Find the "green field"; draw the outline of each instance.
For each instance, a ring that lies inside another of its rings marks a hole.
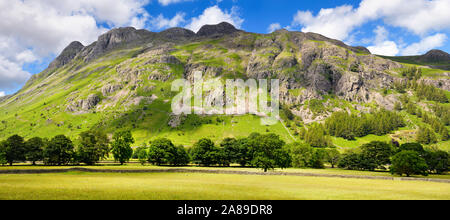
[[[399,181],[331,178],[319,177],[265,176],[256,176],[217,174],[165,173],[151,174],[96,174],[76,172],[61,174],[0,175],[0,199],[55,199],[59,200],[74,199],[114,199],[127,200],[131,199],[158,200],[243,200],[282,200],[342,199],[346,200],[355,199],[385,199],[389,200],[406,199],[450,199],[450,184],[415,181]]]
[[[154,166],[148,165],[144,166],[135,163],[132,163],[121,166],[114,164],[109,165],[87,166],[40,166],[19,165],[13,166],[0,166],[0,170],[22,170],[45,169],[59,169],[82,168],[101,170],[101,169],[110,170],[138,170],[171,169],[205,170],[226,171],[244,171],[256,173],[264,173],[262,169],[253,168],[247,167],[200,167],[196,166],[174,167],[166,167]],[[388,171],[367,171],[349,170],[337,168],[316,169],[310,168],[290,168],[286,169],[276,169],[268,172],[272,172],[291,173],[314,174],[339,175],[364,176],[370,176],[393,177],[400,177],[396,175],[394,176]],[[441,179],[450,179],[450,175],[438,175],[432,174],[426,177],[420,176],[412,176],[418,178]]]

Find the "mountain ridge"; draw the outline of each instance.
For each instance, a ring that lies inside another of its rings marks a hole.
[[[166,37],[169,41],[183,39],[198,40],[207,37],[213,37],[213,38],[244,31],[236,29],[231,23],[223,22],[216,25],[205,25],[201,27],[197,33],[194,32],[188,29],[177,27],[167,29],[160,32],[152,32],[144,29],[138,30],[132,27],[127,27],[115,28],[99,36],[98,40],[87,46],[83,46],[82,50],[90,47],[94,47],[94,51],[106,52],[110,49],[114,49],[115,46],[121,43],[129,43],[140,39],[156,37]],[[347,45],[340,41],[332,39],[316,33],[308,32],[310,33],[303,33],[312,40],[317,40],[328,41],[343,47],[348,47]],[[360,50],[367,53],[371,53],[367,48],[360,46],[353,47],[349,47],[356,51]],[[74,41],[67,46],[59,56],[63,55],[65,50],[69,50],[75,44],[82,44],[77,41]],[[96,57],[95,55],[91,55],[87,60],[88,61]],[[76,54],[81,51],[79,49]]]
[[[140,142],[156,136],[164,136],[180,139],[183,144],[190,144],[190,139],[182,133],[195,137],[219,128],[208,119],[172,116],[170,109],[170,101],[175,94],[171,90],[171,81],[181,78],[192,80],[194,71],[202,71],[205,77],[256,79],[276,78],[280,80],[280,100],[282,106],[292,112],[299,124],[309,124],[322,121],[336,111],[345,111],[357,113],[368,113],[378,108],[393,110],[396,103],[400,102],[401,94],[393,91],[396,84],[407,81],[401,73],[409,66],[371,54],[366,48],[349,46],[340,41],[317,34],[280,30],[270,34],[259,34],[242,31],[224,23],[201,28],[198,33],[182,28],[172,28],[157,33],[133,28],[118,28],[101,35],[96,42],[86,46],[73,42],[63,51],[47,69],[36,75],[16,94],[4,98],[0,102],[0,120],[5,122],[4,127],[0,127],[0,139],[12,132],[20,132],[26,136],[41,134],[47,136],[56,132],[63,132],[73,136],[86,129],[101,128],[108,132],[118,129],[132,129]],[[280,125],[268,128],[261,126],[255,116],[239,116],[233,117],[213,116],[226,121],[227,131],[214,137],[247,135],[251,131],[275,130],[287,140],[292,141],[291,129]],[[444,89],[450,88],[450,81],[438,71],[439,77],[421,78],[422,82]],[[205,101],[212,102],[215,94],[205,93]],[[285,120],[290,124],[295,121]]]
[[[198,38],[207,37],[219,37],[237,32],[245,32],[237,29],[234,26],[227,22],[223,22],[216,25],[205,25],[201,27],[197,33],[185,28],[177,27],[167,29],[160,32],[153,32],[143,29],[138,30],[132,27],[127,27],[115,28],[99,36],[98,40],[94,42],[90,45],[85,47],[78,41],[71,42],[56,59],[52,62],[48,68],[60,67],[59,63],[65,64],[72,59],[80,52],[79,45],[83,46],[82,49],[85,49],[86,47],[95,46],[91,55],[87,59],[87,61],[94,59],[99,55],[112,49],[117,45],[121,43],[128,43],[140,39],[156,37],[156,36],[165,38],[170,41],[177,40],[198,40]],[[342,47],[350,47],[351,50],[364,53],[370,54],[370,51],[366,47],[360,46],[349,46],[341,41],[329,38],[319,34],[311,32],[307,32],[306,35],[312,40],[327,41]],[[444,51],[435,49],[433,49],[418,57],[420,61],[427,62],[450,62],[450,55]],[[70,50],[75,49],[75,53],[70,55],[70,60],[65,59],[61,62],[53,63],[59,60],[60,57],[67,53],[66,50]],[[291,31],[284,30],[284,31],[291,32]]]

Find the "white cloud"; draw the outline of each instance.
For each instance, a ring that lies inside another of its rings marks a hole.
[[[450,29],[450,12],[450,0],[363,0],[356,9],[351,6],[345,5],[334,8],[321,9],[317,15],[313,15],[310,11],[299,11],[295,14],[291,27],[300,27],[303,32],[316,32],[332,38],[341,40],[345,40],[354,29],[363,24],[373,20],[383,19],[384,23],[392,26],[405,28],[418,35],[422,36],[431,31],[437,31],[445,29]]]
[[[376,19],[380,18],[384,20],[385,23],[396,27],[403,27],[419,35],[423,35],[430,31],[438,31],[444,29],[450,29],[450,12],[450,0],[383,0],[385,1],[377,0],[363,0],[358,9],[358,13],[368,19]]]
[[[387,30],[382,26],[378,26],[373,32],[377,35],[373,40],[374,45],[367,47],[373,54],[393,56],[400,54],[405,56],[412,55],[419,55],[423,54],[432,49],[437,48],[444,45],[447,38],[446,34],[441,34],[441,33],[430,36],[424,38],[419,42],[408,45],[401,43],[400,46],[396,43],[389,40],[389,34]]]
[[[419,42],[418,43],[414,43],[408,46],[401,51],[402,55],[420,55],[430,50],[438,47],[443,46],[447,38],[448,37],[444,34],[439,33],[434,35],[426,37]]]
[[[0,91],[0,97],[2,97],[6,95],[4,91]]]
[[[185,22],[184,16],[185,18],[185,13],[179,12],[171,19],[166,18],[161,14],[157,17],[152,20],[151,22],[153,27],[154,27],[159,30],[164,28],[168,28],[177,27],[181,24]]]
[[[193,1],[191,0],[158,0],[159,3],[164,6],[167,6],[171,4],[183,2],[189,1]]]
[[[387,39],[389,34],[387,30],[382,26],[377,26],[377,28],[373,32],[377,35],[376,36],[374,40],[375,45],[367,47],[371,53],[380,55],[393,56],[397,55],[399,53],[399,49],[396,43]]]
[[[332,38],[343,40],[347,38],[352,30],[357,26],[361,24],[364,20],[358,17],[355,11],[352,6],[345,5],[334,8],[326,9],[321,9],[315,17],[310,11],[298,11],[294,18],[293,22],[291,26],[301,26],[304,28],[300,29],[304,32],[313,32],[321,34],[326,36]]]
[[[18,86],[24,83],[28,80],[31,75],[31,74],[25,71],[23,71],[21,65],[10,61],[4,57],[0,56],[0,87],[2,90],[5,89],[13,89]]]
[[[268,33],[271,33],[277,30],[281,29],[281,25],[278,23],[273,23],[269,25],[268,29]]]
[[[370,46],[366,48],[371,52],[371,53],[379,55],[392,56],[394,56],[398,54],[399,53],[399,49],[396,43],[392,41],[384,41],[377,44],[374,46]]]
[[[217,5],[206,9],[203,12],[200,16],[192,18],[191,22],[185,27],[195,32],[198,32],[201,27],[208,24],[217,24],[223,22],[227,22],[233,25],[237,28],[240,28],[244,21],[241,17],[240,19],[238,12],[237,13],[238,8],[234,7],[232,8],[230,12],[226,11],[222,11]]]
[[[65,1],[57,0],[35,0],[38,6],[49,7],[53,9],[57,9],[60,14],[64,15],[81,14],[93,16],[98,21],[105,22],[113,26],[126,26],[130,25],[133,18],[137,18],[144,19],[148,17],[148,14],[143,7],[148,4],[151,0],[116,0],[112,3],[111,0],[94,0],[96,1],[88,0]]]
[[[94,1],[86,0],[71,1],[51,0],[0,0],[0,89],[16,87],[24,83],[31,75],[23,70],[22,66],[27,63],[38,62],[51,55],[57,54],[72,41],[78,40],[86,46],[96,40],[99,35],[107,30],[99,24],[107,24],[112,27],[121,26],[134,26],[138,28],[144,27],[149,15],[143,8],[150,0],[118,0],[113,3],[109,0],[98,0]]]
[[[20,62],[18,63],[31,63],[37,61],[39,58],[35,56],[35,54],[30,50],[24,50],[16,55],[16,60]]]
[[[374,31],[375,35],[376,33],[375,42],[378,43],[385,41],[387,38],[388,40],[388,34],[389,34],[385,27],[381,26],[377,26],[377,27]]]

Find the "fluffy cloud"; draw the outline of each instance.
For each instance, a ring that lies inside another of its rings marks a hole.
[[[278,23],[273,23],[269,25],[268,29],[268,33],[271,33],[277,30],[281,29],[281,25]]]
[[[148,4],[149,0],[117,0],[112,4],[110,0],[98,0],[94,1],[88,0],[69,1],[51,0],[0,0],[0,90],[17,86],[23,84],[31,75],[22,69],[22,65],[32,62],[36,62],[51,55],[57,54],[72,41],[77,40],[86,45],[96,40],[99,35],[107,30],[101,26],[106,25],[111,27],[120,26],[134,26],[139,28],[144,26],[149,16],[143,7]]]
[[[399,53],[399,49],[396,43],[392,41],[385,41],[380,43],[375,45],[376,46],[370,46],[366,48],[371,52],[371,53],[379,55],[391,56],[395,56]]]
[[[38,2],[37,5],[46,7],[50,6],[51,8],[56,9],[62,14],[69,15],[74,13],[77,14],[87,14],[94,17],[98,21],[102,22],[106,22],[114,26],[119,26],[130,25],[132,18],[139,17],[144,20],[148,15],[146,10],[142,7],[149,3],[149,0],[115,0],[113,4],[110,0],[94,0],[96,1],[88,0],[67,1],[55,0],[39,0],[33,2]]]
[[[181,24],[185,22],[185,13],[178,12],[172,19],[165,18],[161,13],[158,17],[157,17],[153,19],[152,20],[151,22],[153,27],[159,30],[161,29],[168,28],[177,27]]]
[[[444,29],[450,29],[450,23],[448,22],[450,19],[450,1],[446,0],[383,0],[385,1],[377,0],[363,0],[356,12],[361,16],[367,19],[376,19],[380,18],[384,20],[385,23],[396,27],[403,27],[419,35],[423,35],[430,31],[436,31]]]
[[[28,80],[31,75],[31,74],[25,71],[23,71],[21,65],[10,61],[4,57],[0,56],[0,87],[2,90],[5,89],[13,89],[18,86],[22,84],[27,80]]]
[[[319,33],[332,38],[343,40],[347,38],[349,34],[355,27],[359,25],[364,21],[362,18],[358,17],[356,12],[352,6],[339,6],[341,7],[326,9],[321,9],[315,17],[310,11],[298,11],[294,18],[293,22],[291,26],[303,26],[302,31],[305,32],[312,32]]]
[[[161,5],[166,6],[171,4],[183,2],[188,1],[192,1],[190,0],[158,0],[158,1]]]
[[[0,91],[0,97],[1,97],[5,96],[5,92],[4,91]]]
[[[234,25],[236,28],[240,28],[244,20],[240,18],[236,7],[233,7],[230,12],[226,11],[222,11],[217,5],[206,9],[203,12],[200,16],[192,18],[191,22],[185,27],[195,32],[198,32],[200,28],[204,25],[211,24],[217,24],[223,22],[227,22]]]
[[[294,17],[291,27],[302,27],[301,31],[308,32],[316,32],[336,39],[345,40],[354,29],[365,23],[373,20],[382,19],[387,24],[392,26],[405,28],[419,35],[424,35],[430,31],[436,31],[444,29],[450,29],[450,12],[450,1],[446,0],[362,0],[358,8],[354,8],[348,5],[340,6],[335,8],[321,9],[317,15],[313,15],[310,11],[298,11]]]
[[[376,35],[375,39],[374,41],[375,45],[367,47],[371,53],[380,55],[393,56],[397,55],[399,53],[399,49],[396,43],[388,40],[388,32],[384,27],[380,26],[379,26],[373,31]]]
[[[399,53],[404,56],[415,55],[420,55],[425,53],[430,50],[438,47],[443,46],[447,38],[448,37],[444,34],[439,33],[437,34],[425,37],[420,41],[416,43],[413,43],[408,46],[399,46],[394,42],[389,40],[389,34],[387,30],[382,26],[378,26],[373,32],[377,35],[373,41],[374,45],[367,47],[373,54],[392,56],[398,55]]]
[[[444,34],[439,33],[434,35],[426,37],[419,42],[418,43],[414,43],[408,46],[402,50],[402,55],[418,55],[423,54],[428,51],[435,48],[442,46],[443,46],[447,38],[448,37]]]

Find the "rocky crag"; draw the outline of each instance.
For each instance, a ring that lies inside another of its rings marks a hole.
[[[404,79],[400,72],[405,66],[400,63],[371,54],[366,48],[349,46],[340,41],[313,33],[292,32],[285,30],[279,30],[270,34],[256,34],[239,30],[226,22],[216,25],[205,25],[197,33],[181,28],[172,28],[158,33],[129,27],[114,29],[100,36],[96,42],[86,46],[78,42],[71,43],[42,73],[34,75],[20,91],[13,95],[0,99],[0,106],[3,112],[21,112],[25,113],[42,111],[51,112],[49,116],[54,118],[104,113],[103,119],[116,118],[135,110],[137,107],[147,109],[155,102],[170,105],[170,100],[175,95],[170,90],[170,83],[177,78],[192,79],[194,71],[202,71],[206,77],[267,79],[276,78],[280,80],[280,98],[283,105],[289,108],[306,122],[312,122],[326,118],[331,112],[340,110],[347,111],[353,109],[361,112],[380,107],[393,110],[395,103],[399,101],[400,94],[382,92],[393,88],[395,82],[400,82]],[[449,74],[444,72],[441,77],[427,78],[422,81],[448,91],[450,87]],[[424,61],[441,62],[448,62],[449,55],[441,51],[432,51],[421,57]],[[327,110],[318,113],[308,108],[310,100],[323,100],[322,104]],[[39,116],[29,116],[24,123],[36,123],[32,119]],[[152,116],[143,112],[140,119]],[[94,124],[106,124],[98,119]],[[168,115],[167,124],[172,121]],[[13,119],[5,116],[5,121]]]

